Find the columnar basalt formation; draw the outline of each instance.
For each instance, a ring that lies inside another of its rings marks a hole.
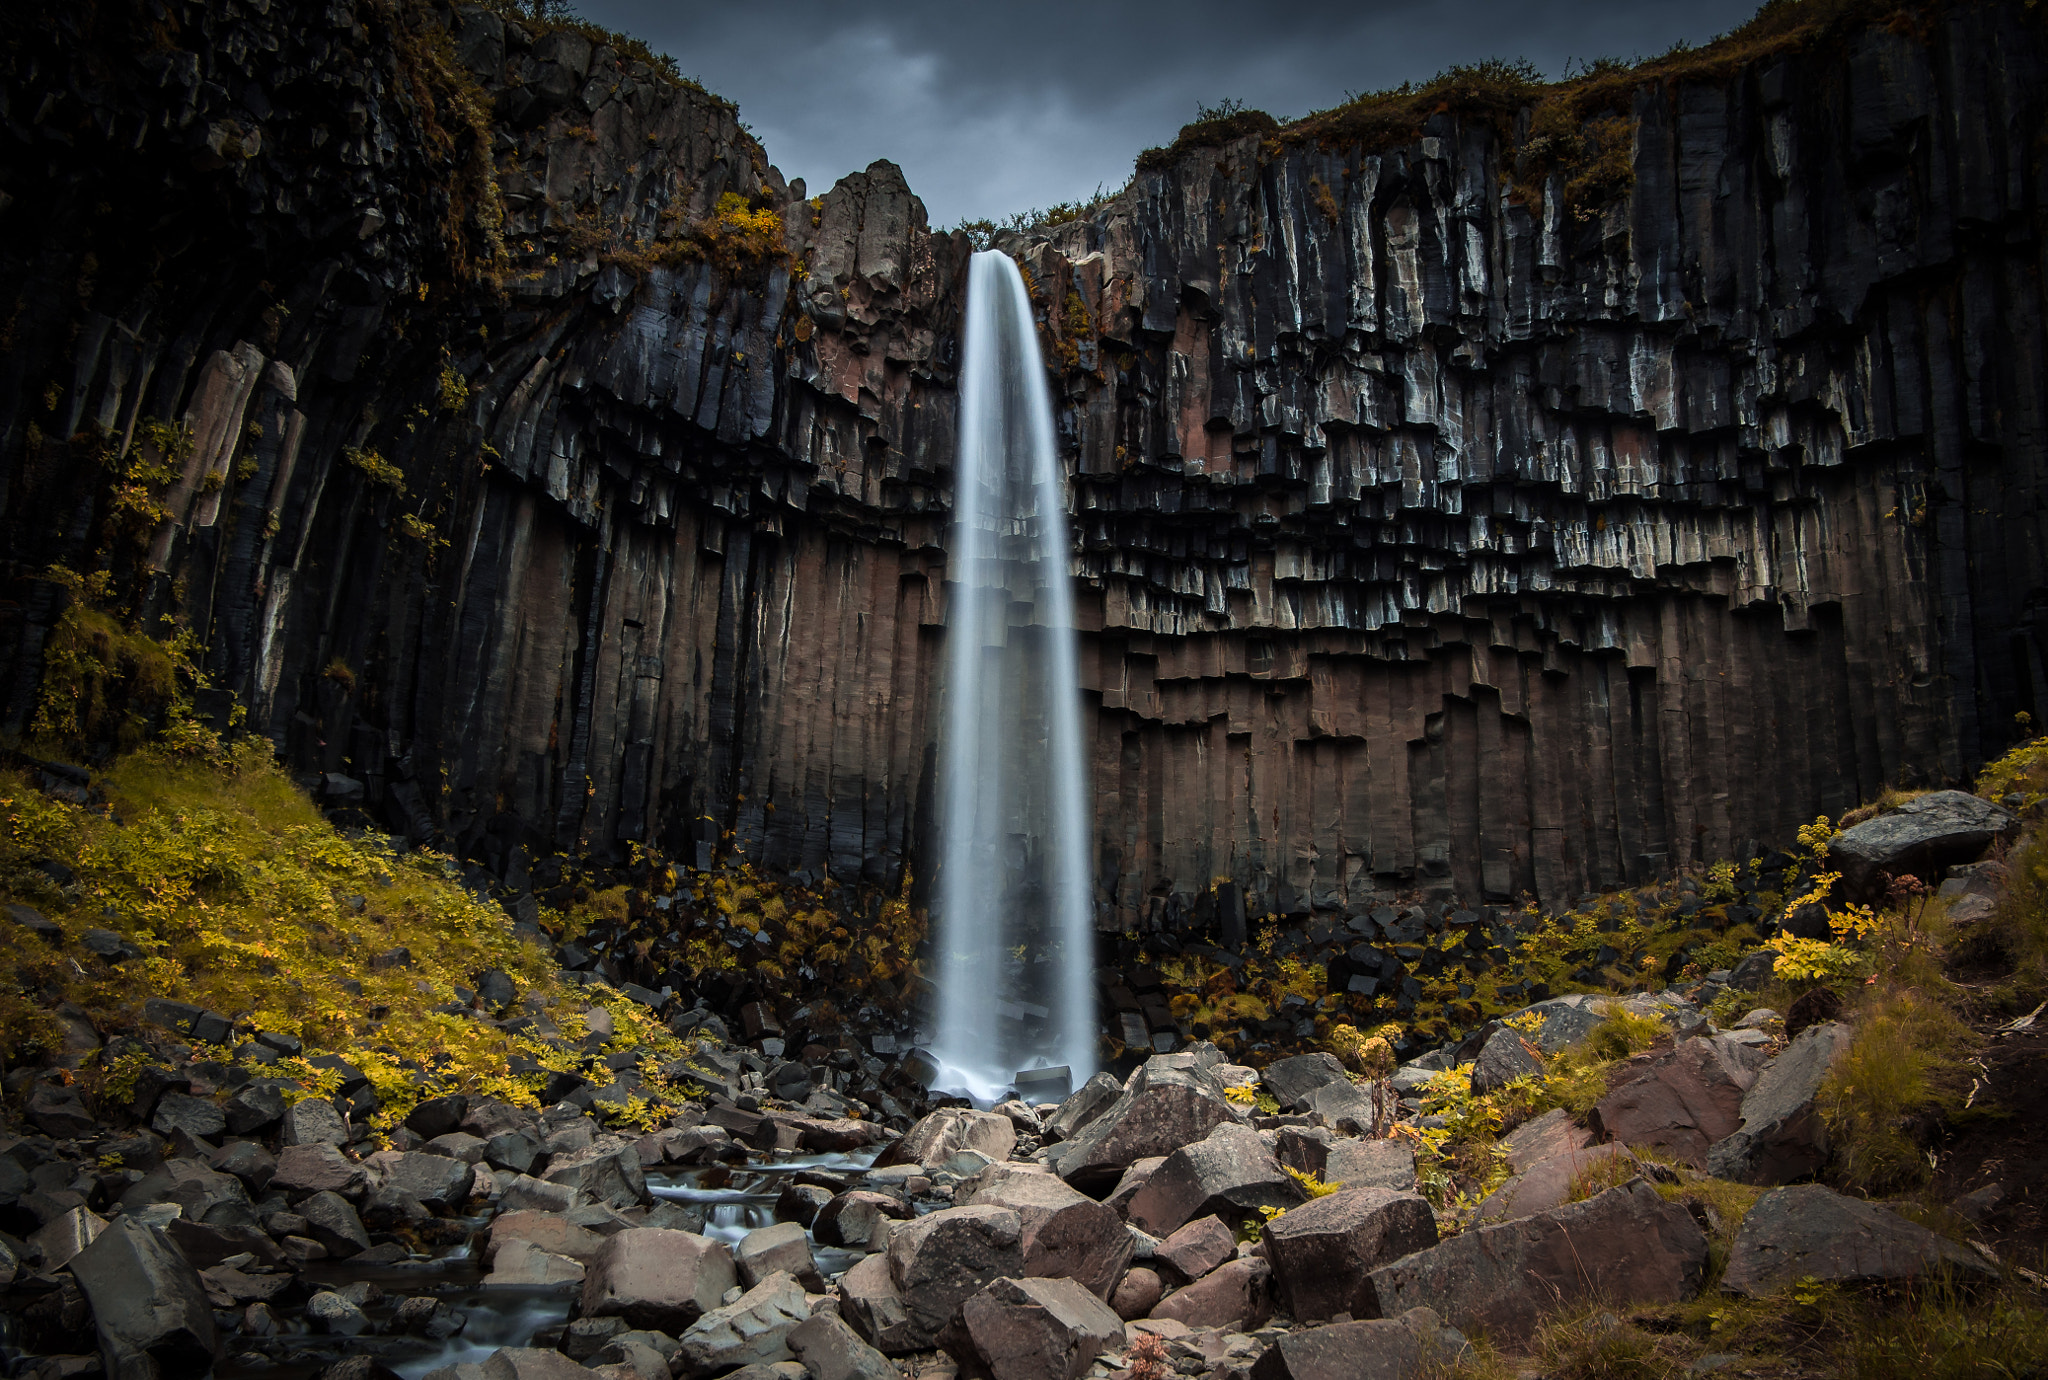
[[[1099,923],[1114,929],[1212,924],[1219,878],[1254,911],[1359,908],[1393,890],[1549,900],[1764,846],[1895,781],[1955,780],[2008,741],[2016,712],[2046,715],[2044,536],[2044,22],[2025,5],[1957,2],[1635,92],[1626,125],[1633,180],[1593,205],[1529,166],[1529,121],[1439,113],[1407,142],[1262,136],[1176,148],[1091,218],[1007,239],[1034,286],[1073,483],[1097,822]],[[27,725],[60,590],[42,572],[103,553],[109,471],[152,444],[150,419],[189,421],[194,442],[136,565],[207,642],[215,671],[295,764],[361,780],[369,809],[519,877],[534,855],[652,841],[693,862],[734,850],[775,869],[892,883],[928,850],[965,235],[934,233],[898,170],[881,162],[812,200],[783,182],[725,104],[580,31],[396,0],[302,6],[167,3],[37,17],[6,52],[0,263],[16,287],[0,369],[0,520],[7,552],[6,729]],[[780,214],[788,256],[744,246],[745,215]]]

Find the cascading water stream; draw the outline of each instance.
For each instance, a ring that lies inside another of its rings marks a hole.
[[[1028,295],[1016,263],[990,250],[971,258],[963,342],[954,525],[950,553],[945,700],[941,746],[940,859],[937,879],[938,1023],[931,1053],[940,1070],[934,1086],[988,1105],[1027,1068],[1065,1065],[1075,1087],[1094,1072],[1097,1040],[1092,979],[1091,813],[1083,747],[1064,478],[1054,446],[1052,412]]]

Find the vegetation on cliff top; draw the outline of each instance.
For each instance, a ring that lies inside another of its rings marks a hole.
[[[1349,96],[1340,105],[1285,122],[1233,102],[1202,108],[1169,147],[1146,149],[1136,158],[1138,171],[1164,170],[1189,151],[1220,148],[1250,136],[1260,136],[1262,159],[1296,147],[1380,152],[1417,142],[1431,119],[1445,115],[1490,125],[1502,141],[1514,144],[1513,181],[1524,200],[1539,199],[1542,181],[1552,172],[1563,174],[1566,207],[1580,216],[1592,214],[1633,184],[1634,105],[1639,90],[1688,82],[1725,82],[1745,69],[1772,58],[1840,46],[1851,34],[1877,23],[1901,33],[1920,33],[1951,0],[1768,0],[1752,19],[1703,46],[1682,42],[1658,57],[1630,61],[1596,58],[1575,75],[1550,83],[1527,61],[1494,59],[1449,68],[1424,82]]]

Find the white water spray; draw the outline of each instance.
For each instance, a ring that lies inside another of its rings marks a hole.
[[[959,390],[959,437],[949,581],[937,887],[938,1023],[932,1055],[940,1070],[934,1086],[988,1105],[1028,1068],[1065,1065],[1076,1088],[1095,1071],[1097,1037],[1092,979],[1091,809],[1084,762],[1064,479],[1055,450],[1050,401],[1027,292],[1017,265],[992,250],[971,258]]]

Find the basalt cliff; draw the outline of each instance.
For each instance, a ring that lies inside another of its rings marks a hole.
[[[1514,93],[1450,89],[1435,109],[1365,107],[1286,127],[1246,115],[1192,127],[1086,216],[1001,237],[1032,282],[1071,477],[1103,928],[1239,931],[1244,913],[1361,910],[1394,893],[1550,902],[1765,848],[1891,784],[1960,780],[2048,711],[2048,344],[2047,23],[2024,3],[1809,4],[1803,29],[1598,81],[1562,124]],[[881,162],[814,197],[785,182],[727,104],[600,32],[423,0],[103,0],[24,15],[0,47],[0,732],[26,735],[50,687],[49,639],[73,601],[107,597],[144,625],[171,613],[285,760],[385,827],[442,840],[517,884],[540,857],[654,845],[691,863],[738,855],[784,873],[891,884],[929,871],[965,233],[934,232],[898,170]]]

